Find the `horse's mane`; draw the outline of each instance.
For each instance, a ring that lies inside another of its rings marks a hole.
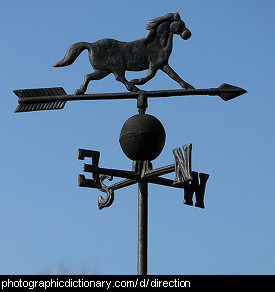
[[[169,21],[180,20],[180,17],[178,13],[169,13],[165,15],[161,17],[160,17],[150,20],[148,25],[146,25],[147,35],[146,33],[145,39],[146,41],[150,41],[155,33],[157,29],[160,24],[166,21]]]

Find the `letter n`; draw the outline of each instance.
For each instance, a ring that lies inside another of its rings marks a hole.
[[[191,167],[191,157],[192,143],[183,146],[184,156],[180,147],[175,149],[172,151],[174,155],[175,159],[175,179],[173,185],[176,186],[181,184],[184,182],[188,182],[192,180]]]

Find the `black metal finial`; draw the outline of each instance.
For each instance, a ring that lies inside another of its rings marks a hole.
[[[122,149],[125,155],[132,160],[146,160],[151,161],[157,158],[161,152],[164,146],[166,134],[163,126],[159,120],[152,115],[144,114],[138,114],[133,116],[126,121],[121,130],[119,141]]]

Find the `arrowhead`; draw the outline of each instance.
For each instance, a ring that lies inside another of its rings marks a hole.
[[[223,83],[218,89],[219,91],[218,95],[225,101],[227,101],[239,96],[245,94],[247,91],[239,87],[234,86],[227,84]]]

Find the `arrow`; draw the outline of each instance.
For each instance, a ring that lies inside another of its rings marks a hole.
[[[245,94],[247,91],[241,88],[227,84],[222,84],[219,88],[199,89],[192,89],[186,90],[182,89],[176,90],[143,91],[134,92],[114,93],[87,94],[81,95],[67,95],[65,91],[62,87],[51,88],[29,89],[16,90],[12,91],[18,96],[18,105],[15,112],[21,112],[45,110],[62,109],[67,101],[92,100],[101,100],[124,99],[137,99],[141,95],[146,98],[149,97],[155,98],[162,97],[199,95],[220,96],[225,102],[239,96]]]

